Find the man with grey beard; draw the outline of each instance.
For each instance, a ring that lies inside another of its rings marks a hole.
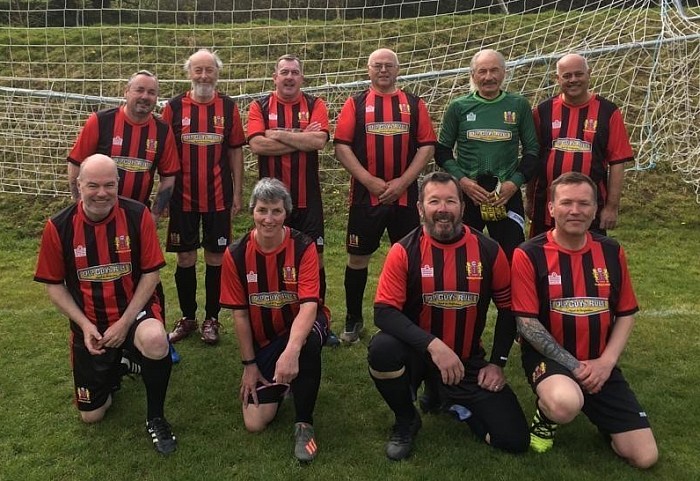
[[[513,316],[510,312],[510,277],[508,260],[499,244],[462,223],[465,201],[458,181],[448,173],[434,172],[424,178],[419,192],[418,209],[423,224],[391,247],[379,279],[375,301],[375,324],[381,330],[370,341],[368,357],[370,374],[378,390],[396,417],[386,451],[387,458],[400,460],[410,456],[414,438],[421,426],[421,418],[413,403],[413,395],[423,381],[430,390],[429,410],[455,412],[460,420],[465,420],[477,438],[501,450],[517,453],[526,451],[529,444],[527,421],[514,393],[507,384],[503,370],[515,335]],[[491,299],[498,308],[493,347],[488,362],[481,340]]]
[[[201,49],[189,57],[183,66],[191,83],[191,90],[171,99],[163,109],[163,116],[172,126],[182,164],[181,174],[176,177],[175,190],[171,199],[166,251],[177,253],[176,285],[182,316],[169,336],[172,343],[176,342],[198,330],[196,293],[197,289],[196,265],[198,248],[203,247],[206,266],[205,279],[205,318],[202,323],[201,338],[206,344],[213,345],[219,341],[220,282],[223,253],[232,239],[231,218],[240,210],[243,179],[243,160],[242,147],[246,141],[237,105],[230,97],[217,91],[216,86],[223,63],[215,52]]]

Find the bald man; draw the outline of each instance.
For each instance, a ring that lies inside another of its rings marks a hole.
[[[607,230],[616,228],[624,175],[624,163],[634,161],[634,156],[622,115],[617,106],[589,89],[591,70],[585,58],[577,54],[566,54],[556,63],[556,80],[560,90],[559,94],[544,101],[535,108],[534,114],[540,145],[540,169],[528,188],[528,213],[531,218],[530,238],[555,227],[548,209],[552,182],[563,173],[574,171],[588,175],[596,184],[598,209],[590,229],[605,234]]]
[[[384,48],[373,51],[368,60],[368,75],[371,83],[370,88],[349,98],[345,103],[339,115],[334,140],[336,157],[351,176],[350,193],[350,206],[346,239],[348,258],[345,274],[346,307],[345,329],[340,339],[350,344],[358,341],[364,324],[362,311],[363,299],[371,255],[379,248],[381,237],[386,229],[391,243],[395,243],[420,224],[417,207],[418,189],[416,180],[433,154],[436,137],[425,103],[417,96],[398,88],[396,83],[399,72],[399,59],[394,51]]]
[[[175,325],[170,335],[171,342],[177,342],[198,330],[196,293],[197,289],[197,250],[203,246],[206,267],[205,276],[205,315],[201,331],[201,339],[208,345],[215,345],[219,340],[220,282],[223,253],[232,239],[231,225],[233,216],[240,211],[243,179],[243,160],[242,147],[246,141],[237,105],[230,97],[217,91],[218,77],[223,64],[216,53],[202,48],[189,57],[183,66],[191,83],[190,91],[170,99],[163,111],[163,116],[172,126],[182,164],[182,171],[176,178],[175,190],[171,201],[166,250],[178,253],[175,280],[182,317]]]
[[[110,158],[99,153],[86,158],[80,167],[77,184],[80,200],[49,219],[43,233],[34,281],[45,283],[49,298],[70,321],[75,402],[83,422],[92,423],[102,420],[113,401],[112,394],[119,382],[122,349],[128,350],[141,365],[142,378],[146,389],[147,409],[146,423],[147,431],[156,450],[164,455],[176,450],[176,440],[164,415],[164,404],[172,365],[159,297],[153,293],[159,280],[159,271],[165,264],[156,233],[155,223],[144,204],[117,195],[119,182],[117,164]]]

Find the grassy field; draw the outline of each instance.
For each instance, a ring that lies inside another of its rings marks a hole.
[[[360,345],[323,351],[324,373],[315,419],[320,452],[312,466],[300,467],[292,457],[292,404],[284,405],[276,422],[266,432],[254,436],[244,431],[236,393],[241,372],[229,313],[221,315],[226,329],[219,347],[206,347],[197,339],[188,339],[177,345],[183,361],[174,367],[166,410],[179,440],[178,452],[163,458],[152,449],[144,431],[145,401],[141,379],[126,379],[107,418],[97,426],[82,426],[72,405],[72,380],[69,366],[67,321],[50,304],[41,285],[31,282],[39,236],[45,217],[63,205],[66,200],[0,195],[0,289],[3,299],[0,308],[0,480],[179,480],[336,479],[456,480],[468,478],[488,480],[533,479],[586,481],[655,479],[681,481],[697,479],[700,468],[695,446],[700,425],[697,409],[700,344],[697,329],[700,228],[694,195],[675,182],[673,172],[653,171],[628,175],[620,227],[612,233],[625,246],[641,309],[636,327],[620,364],[649,414],[660,448],[660,463],[648,473],[638,472],[617,459],[593,427],[582,417],[559,430],[554,448],[549,454],[513,456],[499,453],[476,441],[465,426],[443,416],[425,416],[412,459],[396,464],[384,458],[383,448],[393,419],[374,388],[366,371],[366,336]],[[344,221],[341,198],[329,204],[326,260],[328,268],[329,303],[335,314],[334,329],[340,330],[343,313]],[[529,418],[535,402],[522,374],[518,348],[514,346],[506,372]],[[161,272],[168,296],[168,325],[178,316],[173,278],[174,256],[167,255],[168,266]],[[383,252],[373,260],[365,303],[366,319],[371,320],[371,299]],[[236,236],[242,234],[249,222],[245,216],[237,221]]]

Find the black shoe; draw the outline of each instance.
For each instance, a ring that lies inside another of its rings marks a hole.
[[[407,421],[398,419],[392,428],[392,432],[386,447],[386,454],[389,459],[396,461],[402,460],[408,457],[412,451],[413,441],[422,424],[421,418],[416,410],[413,420]]]
[[[337,336],[334,332],[329,330],[324,346],[329,347],[338,347],[341,343],[340,339]]]
[[[177,442],[169,424],[164,418],[155,418],[146,422],[147,431],[151,437],[154,446],[157,451],[162,454],[169,454],[175,451],[177,447]]]

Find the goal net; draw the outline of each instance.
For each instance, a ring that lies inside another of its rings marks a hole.
[[[220,89],[237,99],[244,119],[250,100],[272,89],[271,75],[276,57],[286,53],[297,54],[304,62],[306,90],[327,99],[332,124],[346,98],[367,86],[367,57],[375,48],[390,47],[398,53],[401,65],[401,86],[424,97],[437,129],[448,101],[468,92],[469,62],[475,52],[486,47],[499,50],[509,62],[505,89],[524,94],[533,105],[555,93],[554,63],[563,53],[576,52],[586,55],[593,71],[592,88],[621,106],[636,151],[636,170],[664,163],[670,165],[684,182],[691,184],[700,202],[700,61],[700,11],[696,3],[679,0],[598,1],[394,0],[0,0],[0,192],[39,194],[67,194],[66,156],[89,112],[120,103],[128,75],[144,67],[156,73],[161,81],[161,101],[188,88],[181,65],[196,48],[215,48],[226,65],[220,75]],[[324,150],[322,176],[327,186],[345,186],[347,178],[328,147]],[[249,152],[245,162],[254,162]]]

